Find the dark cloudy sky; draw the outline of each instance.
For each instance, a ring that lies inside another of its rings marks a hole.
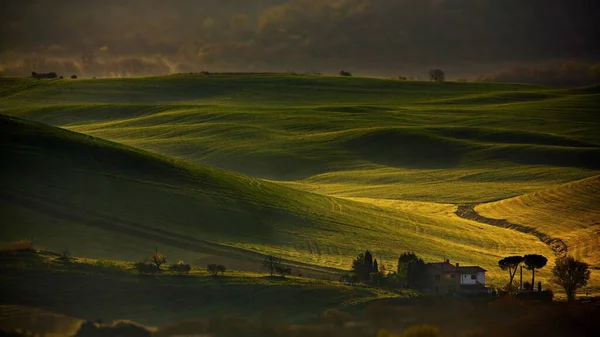
[[[594,0],[169,0],[1,0],[0,5],[0,75],[28,75],[32,70],[72,72],[90,76],[108,76],[116,74],[145,75],[184,71],[259,71],[336,72],[344,68],[356,74],[387,76],[402,74],[417,75],[434,66],[443,67],[450,74],[471,75],[513,64],[535,64],[557,60],[600,61],[600,1]]]

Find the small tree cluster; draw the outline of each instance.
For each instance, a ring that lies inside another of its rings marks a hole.
[[[207,267],[207,271],[213,275],[214,276],[218,275],[220,272],[222,276],[226,270],[226,268],[224,265],[220,264],[208,264]]]
[[[516,288],[512,286],[513,284],[514,277],[517,271],[520,266],[524,265],[527,269],[532,271],[532,279],[530,284],[526,285],[525,289],[533,291],[533,285],[535,285],[535,273],[536,269],[540,269],[544,267],[547,263],[547,258],[541,255],[535,254],[528,254],[523,256],[509,256],[502,259],[498,261],[498,264],[501,269],[509,272],[509,281],[506,287],[508,291],[512,291]]]
[[[372,254],[368,250],[363,253],[358,254],[356,258],[352,263],[351,271],[359,280],[364,282],[369,281],[374,284],[378,284],[382,278],[385,272],[385,266],[383,265],[379,266],[377,260],[373,258]]]
[[[358,280],[363,281],[367,281],[370,277],[370,273],[374,272],[372,254],[368,250],[364,253],[359,253],[352,263],[351,270],[352,273],[357,276]]]
[[[191,271],[191,266],[188,264],[184,264],[184,262],[179,260],[177,264],[173,264],[169,266],[169,271],[176,273],[180,275],[187,274]]]
[[[156,248],[154,253],[150,259],[146,259],[142,261],[135,264],[134,267],[138,272],[140,274],[153,274],[162,272],[160,266],[167,262],[167,257],[163,254],[159,252],[158,248]]]
[[[411,288],[420,288],[424,284],[426,275],[426,265],[424,261],[420,258],[413,252],[403,252],[398,259],[397,275],[399,279],[404,280],[406,287]]]
[[[57,72],[42,73],[38,73],[34,71],[31,74],[32,77],[38,79],[47,78],[54,79],[52,78],[56,78],[59,76],[55,73]]]
[[[153,274],[158,273],[161,271],[154,264],[149,262],[146,260],[147,261],[142,261],[135,264],[134,267],[139,274]]]
[[[342,76],[351,76],[353,75],[349,72],[343,70],[341,71],[340,71],[339,75]]]

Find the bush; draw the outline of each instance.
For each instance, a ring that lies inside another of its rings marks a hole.
[[[281,265],[279,265],[275,267],[275,271],[282,277],[285,277],[285,275],[291,275],[292,273],[292,269],[289,267]]]
[[[77,79],[77,76],[76,75],[72,75],[71,78],[72,79]]]
[[[157,266],[153,264],[145,261],[141,262],[139,262],[134,265],[134,268],[137,270],[138,274],[154,274],[160,272],[160,269],[156,267]]]
[[[222,276],[226,270],[226,268],[224,265],[218,264],[210,264],[208,265],[207,266],[207,271],[210,273],[214,276],[218,275],[218,273],[221,273]]]
[[[62,251],[58,259],[61,261],[65,262],[69,262],[72,259],[70,251],[67,249],[66,249]]]
[[[515,296],[519,299],[528,300],[547,301],[551,302],[553,299],[553,291],[551,290],[543,290],[545,291],[527,292],[520,293]]]
[[[373,272],[369,274],[370,284],[373,285],[379,285],[381,281],[383,278],[383,274],[379,272]]]
[[[183,261],[178,261],[178,263],[173,265],[169,266],[169,271],[176,273],[180,275],[187,274],[191,271],[191,266],[188,264],[184,264]]]

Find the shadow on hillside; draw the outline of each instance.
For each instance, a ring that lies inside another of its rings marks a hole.
[[[435,169],[452,168],[459,165],[463,155],[469,151],[469,146],[465,143],[411,130],[394,129],[390,130],[380,130],[360,135],[343,143],[344,148],[356,154],[363,159],[381,165],[402,168],[427,169]]]
[[[498,160],[509,161],[520,164],[533,165],[543,165],[569,167],[574,167],[595,170],[600,169],[600,148],[585,148],[546,146],[514,145],[507,145],[505,146],[499,146],[480,151],[479,155],[484,158],[491,160]]]

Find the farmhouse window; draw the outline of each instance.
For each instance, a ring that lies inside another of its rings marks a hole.
[[[476,275],[471,275],[471,280],[476,280]]]

